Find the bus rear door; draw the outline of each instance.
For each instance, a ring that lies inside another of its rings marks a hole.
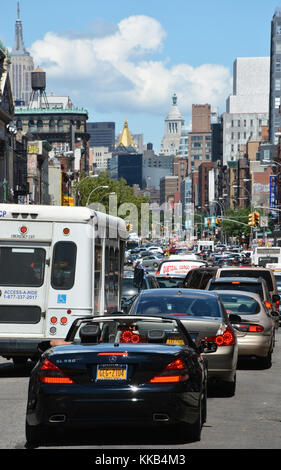
[[[49,285],[49,270],[48,266],[49,262],[50,248],[49,244],[32,244],[32,246],[27,243],[6,243],[0,242],[0,249],[0,354],[6,357],[2,350],[11,353],[6,355],[11,357],[23,355],[29,355],[28,353],[32,348],[28,340],[39,338],[43,337],[44,325],[44,318],[46,310],[47,285]]]

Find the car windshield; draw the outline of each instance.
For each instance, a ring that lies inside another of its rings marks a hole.
[[[209,290],[239,290],[249,292],[256,293],[264,300],[263,290],[261,284],[254,284],[238,282],[221,282],[217,283],[215,282],[211,282],[209,288]]]
[[[135,284],[134,282],[134,278],[130,278],[132,277],[128,278],[122,278],[122,297],[129,296],[127,295],[131,296],[134,295],[138,293],[138,289]]]
[[[232,294],[220,294],[220,297],[225,307],[228,314],[236,314],[240,315],[241,313],[249,315],[253,315],[260,312],[260,306],[258,302],[254,299],[250,297],[244,295]]]
[[[74,337],[68,339],[74,340],[75,344],[96,344],[100,345],[105,344],[145,344],[150,343],[168,345],[192,345],[191,337],[188,336],[184,329],[179,327],[176,321],[162,319],[136,318],[118,317],[111,319],[105,318],[102,322],[96,320],[88,321],[82,321],[76,330],[73,330]]]
[[[168,296],[163,295],[159,296],[142,296],[136,304],[133,314],[154,315],[164,315],[206,317],[221,317],[221,312],[219,307],[219,303],[216,297],[208,296],[208,298],[201,298],[195,295],[180,295],[177,294]]]
[[[157,278],[158,283],[161,289],[162,288],[176,288],[183,287],[183,282],[184,278],[174,278],[170,277],[166,276],[168,277],[161,277]]]

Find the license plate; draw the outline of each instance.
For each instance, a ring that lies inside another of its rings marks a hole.
[[[172,339],[168,338],[166,342],[166,344],[172,345],[176,344],[180,345],[184,345],[184,341],[181,339]]]
[[[116,367],[98,366],[96,378],[98,380],[118,380],[122,381],[127,379],[127,367]]]

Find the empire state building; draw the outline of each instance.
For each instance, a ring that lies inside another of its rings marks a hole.
[[[34,69],[34,63],[30,54],[25,48],[23,37],[23,32],[22,23],[20,17],[20,5],[18,0],[17,5],[17,19],[15,27],[15,37],[14,46],[11,52],[11,58],[10,75],[13,97],[16,105],[23,105],[28,106],[32,94],[31,79],[31,73]]]

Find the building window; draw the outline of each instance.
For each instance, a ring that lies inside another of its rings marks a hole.
[[[43,121],[42,120],[38,120],[37,123],[37,127],[38,131],[42,131],[43,127]]]
[[[55,123],[54,119],[50,119],[49,124],[49,128],[50,130],[54,130],[55,128]]]

